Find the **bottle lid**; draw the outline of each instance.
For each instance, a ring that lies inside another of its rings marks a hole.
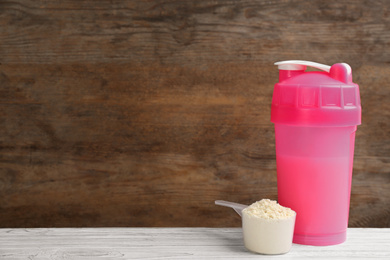
[[[279,83],[275,84],[272,102],[271,113],[271,121],[275,123],[305,126],[349,126],[361,124],[361,106],[360,101],[359,86],[352,82],[352,71],[350,66],[345,63],[338,63],[331,66],[308,61],[291,60],[274,63],[279,67]],[[313,67],[324,71],[316,71],[304,72],[307,66]]]

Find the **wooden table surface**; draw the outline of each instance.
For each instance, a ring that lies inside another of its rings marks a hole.
[[[241,228],[47,228],[43,229],[0,229],[0,259],[144,259],[233,259],[270,258],[270,256],[255,254],[246,250],[243,244]],[[286,258],[291,259],[303,258],[316,259],[331,259],[361,258],[365,259],[380,258],[390,259],[390,229],[364,228],[350,228],[348,232],[348,237],[346,242],[340,245],[320,247],[308,246],[294,244],[290,252],[284,255],[272,256],[272,259]]]

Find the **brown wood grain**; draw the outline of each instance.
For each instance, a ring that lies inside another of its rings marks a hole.
[[[354,81],[360,85],[363,113],[362,125],[357,130],[350,216],[350,227],[390,227],[390,113],[388,76],[390,72],[390,2],[384,1],[268,1],[20,1],[0,2],[0,227],[129,226],[240,226],[240,220],[232,210],[214,206],[214,199],[221,199],[249,203],[264,198],[277,199],[275,154],[273,125],[270,121],[270,108],[273,86],[279,77],[272,62],[289,59],[305,59],[330,64],[347,61],[353,68]]]

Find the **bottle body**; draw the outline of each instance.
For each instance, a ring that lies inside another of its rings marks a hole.
[[[331,245],[345,242],[348,223],[354,148],[356,126],[330,127],[332,126],[300,126],[275,123],[276,157],[277,166],[278,202],[283,206],[293,209],[297,213],[293,243],[317,245]]]

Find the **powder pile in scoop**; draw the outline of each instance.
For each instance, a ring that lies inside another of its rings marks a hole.
[[[252,204],[243,210],[243,213],[248,215],[249,216],[261,218],[266,219],[281,219],[290,218],[294,216],[295,212],[289,208],[284,207],[277,203],[276,201],[267,199],[263,199],[261,200],[256,202]]]

